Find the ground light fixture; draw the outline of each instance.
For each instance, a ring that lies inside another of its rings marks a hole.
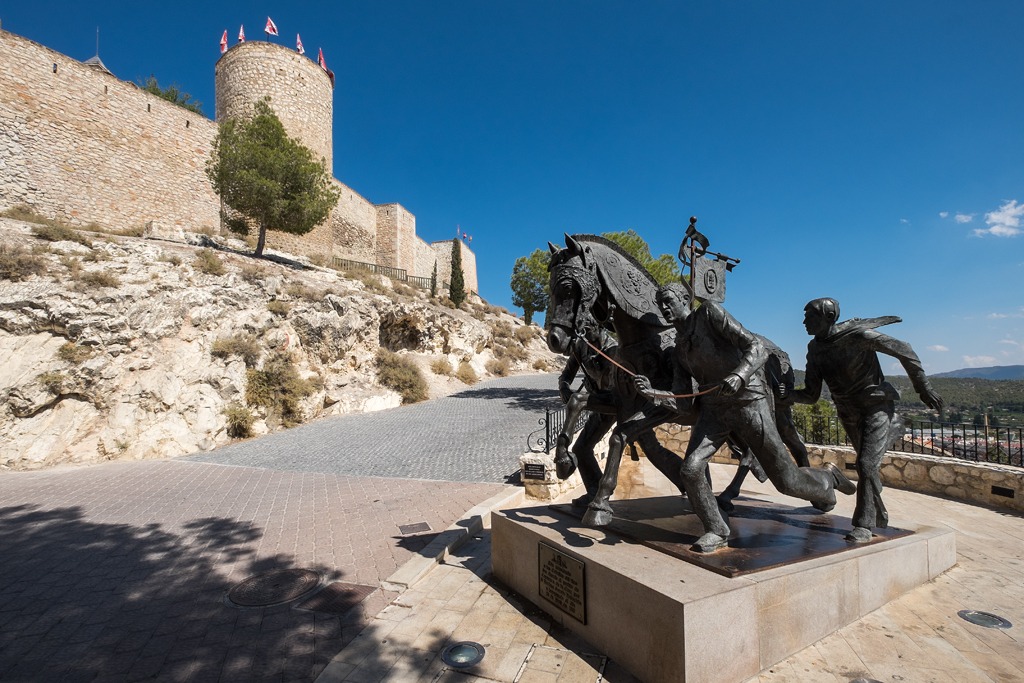
[[[483,658],[485,654],[485,648],[478,643],[470,641],[461,641],[449,645],[442,650],[440,657],[445,664],[454,668],[465,668],[473,666],[479,663]]]
[[[1005,619],[997,615],[986,612],[973,610],[960,610],[957,614],[963,619],[971,623],[988,628],[1008,629],[1012,627],[1012,623]]]

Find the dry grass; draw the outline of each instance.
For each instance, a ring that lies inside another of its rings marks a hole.
[[[431,364],[431,371],[435,374],[446,376],[451,376],[454,371],[453,367],[447,358],[440,358],[434,360]]]
[[[219,358],[228,358],[234,356],[240,357],[248,368],[255,367],[261,354],[261,349],[257,340],[253,335],[246,333],[239,333],[229,337],[216,338],[211,348],[211,356]]]
[[[457,379],[461,380],[464,384],[471,385],[477,383],[480,379],[470,363],[466,361],[461,361],[455,375]]]
[[[376,362],[378,370],[378,379],[381,384],[398,392],[402,397],[403,404],[408,404],[426,400],[429,396],[426,382],[418,367],[410,358],[382,349],[377,353]]]
[[[493,358],[486,363],[485,367],[488,372],[494,375],[501,377],[507,376],[511,369],[509,361],[505,358]]]
[[[38,255],[26,252],[23,248],[16,246],[10,247],[0,244],[0,279],[14,281],[22,281],[34,275],[41,275],[46,271],[46,265],[44,259]]]
[[[223,262],[213,249],[202,249],[197,254],[193,262],[193,266],[198,270],[206,274],[216,276],[222,275],[227,271]]]

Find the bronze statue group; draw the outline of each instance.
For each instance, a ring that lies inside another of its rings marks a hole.
[[[564,250],[551,244],[551,298],[546,322],[550,350],[570,356],[559,382],[560,396],[568,403],[567,428],[584,407],[592,414],[570,450],[570,432],[560,435],[556,449],[556,469],[563,479],[578,468],[587,492],[573,503],[587,508],[583,522],[600,527],[611,522],[610,500],[624,447],[638,441],[653,465],[687,496],[705,531],[692,547],[697,552],[711,552],[727,546],[730,533],[727,517],[747,470],[769,480],[781,493],[809,501],[817,509],[826,513],[836,505],[836,492],[857,497],[852,527],[846,537],[852,544],[871,541],[873,528],[885,528],[889,521],[881,496],[880,461],[894,438],[896,389],[882,376],[878,353],[898,358],[926,406],[941,411],[943,401],[932,389],[911,346],[876,330],[900,319],[893,317],[840,321],[839,303],[831,298],[814,299],[805,306],[804,326],[810,335],[804,387],[796,389],[789,357],[778,346],[744,328],[718,301],[700,297],[700,289],[685,280],[660,287],[637,262],[611,241],[592,235],[567,236]],[[810,468],[806,449],[793,422],[791,405],[818,401],[823,383],[828,385],[840,419],[856,451],[857,484],[849,480],[833,463]],[[712,491],[708,462],[725,443],[742,459],[736,479],[716,498]],[[683,459],[658,443],[653,428],[670,421],[693,426]],[[593,449],[610,429],[608,458],[602,473]],[[571,385],[581,370],[585,376],[579,392],[571,392]]]

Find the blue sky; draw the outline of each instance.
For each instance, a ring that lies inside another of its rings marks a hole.
[[[743,259],[729,279],[726,306],[746,326],[777,341],[802,368],[807,339],[801,324],[804,303],[828,295],[840,300],[843,317],[902,316],[905,322],[885,329],[915,346],[930,373],[962,367],[1024,363],[1024,132],[1024,4],[1016,0],[976,3],[940,1],[764,1],[651,2],[600,0],[397,0],[380,2],[258,3],[23,2],[0,5],[2,27],[83,61],[95,53],[95,29],[100,28],[100,57],[124,81],[155,75],[162,85],[175,82],[213,111],[213,70],[225,28],[233,44],[242,23],[250,40],[260,39],[267,15],[273,18],[289,48],[299,32],[309,55],[321,48],[338,81],[334,97],[334,175],[375,203],[399,201],[417,216],[418,234],[429,241],[452,238],[458,225],[474,237],[482,295],[491,303],[512,308],[508,281],[515,258],[571,233],[636,229],[657,253],[675,254],[691,214],[717,250]]]

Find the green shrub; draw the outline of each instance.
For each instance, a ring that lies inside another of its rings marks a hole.
[[[522,345],[526,345],[539,335],[540,328],[530,325],[526,325],[516,328],[514,336]]]
[[[446,376],[451,376],[454,370],[453,367],[446,357],[433,360],[430,367],[433,373]]]
[[[503,377],[509,374],[510,370],[510,366],[509,361],[505,358],[493,358],[487,362],[485,366],[488,372],[497,376]]]
[[[248,368],[255,367],[259,359],[261,351],[258,341],[253,335],[246,333],[239,333],[229,337],[223,337],[215,340],[211,348],[211,356],[222,358],[228,358],[232,356],[239,356]]]
[[[111,273],[104,271],[89,271],[81,274],[77,279],[82,284],[94,287],[119,287],[121,283],[118,277]]]
[[[245,438],[251,436],[251,428],[255,421],[255,418],[249,409],[240,403],[236,402],[232,402],[226,406],[223,412],[226,417],[227,425],[227,433],[229,437],[236,438]]]
[[[465,384],[470,385],[477,383],[479,381],[479,377],[471,365],[471,364],[466,361],[462,361],[459,365],[455,377]]]
[[[0,244],[0,279],[15,281],[21,281],[33,275],[39,275],[44,273],[46,269],[44,260],[39,256],[25,252],[22,248],[15,246],[10,248],[5,245]]]
[[[505,358],[512,362],[519,362],[524,361],[528,358],[528,354],[526,350],[523,346],[514,343],[510,343],[505,347]]]
[[[277,316],[286,317],[290,311],[291,308],[289,304],[283,301],[274,299],[268,302],[267,307],[268,311]]]
[[[79,364],[91,357],[93,351],[90,347],[80,346],[72,342],[65,342],[58,350],[57,355],[59,359],[71,364]]]
[[[51,371],[40,374],[37,379],[49,392],[55,395],[59,395],[61,391],[64,382],[66,378],[63,373]]]
[[[269,417],[277,419],[288,428],[305,420],[300,407],[300,400],[313,393],[314,387],[313,383],[300,377],[292,357],[286,354],[278,353],[268,358],[261,370],[247,369],[245,400],[249,406],[261,406],[267,409]]]
[[[239,273],[242,279],[251,284],[255,284],[268,275],[267,269],[257,264],[246,263],[241,266]]]
[[[381,384],[398,392],[402,397],[403,405],[417,402],[427,399],[428,395],[426,382],[419,369],[411,359],[389,351],[381,349],[376,358],[376,362],[378,370],[378,379]]]
[[[76,230],[68,226],[53,222],[42,225],[37,225],[32,228],[33,235],[41,239],[52,242],[65,241],[75,242],[83,245],[91,247],[92,243],[86,236],[82,235]]]
[[[214,250],[206,248],[198,252],[193,264],[196,269],[206,274],[216,276],[223,275],[226,271],[225,266]]]
[[[513,337],[512,325],[507,321],[502,320],[496,322],[491,325],[491,331],[495,340],[510,339]]]
[[[294,298],[314,302],[321,300],[324,296],[324,292],[307,286],[298,282],[292,282],[287,285],[286,290],[287,294]]]

